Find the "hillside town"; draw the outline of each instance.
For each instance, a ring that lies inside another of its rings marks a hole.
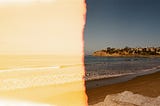
[[[151,47],[141,48],[143,47],[131,48],[126,46],[125,48],[113,48],[109,47],[106,49],[101,50],[97,51],[96,51],[91,55],[96,56],[160,56],[160,47]]]

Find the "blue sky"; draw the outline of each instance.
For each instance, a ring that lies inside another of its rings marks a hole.
[[[90,55],[93,51],[97,50],[104,49],[109,46],[119,48],[127,46],[133,47],[137,47],[142,46],[140,47],[155,46],[160,46],[160,0],[87,0],[87,18],[86,23],[84,40],[85,42],[85,53]]]

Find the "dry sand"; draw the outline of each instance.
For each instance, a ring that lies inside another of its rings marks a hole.
[[[125,91],[130,91],[134,93],[140,94],[140,95],[152,97],[156,97],[160,95],[160,72],[156,72],[158,73],[155,73],[148,75],[141,76],[125,82],[109,85],[101,87],[95,88],[94,88],[87,90],[88,100],[89,104],[95,104],[99,102],[103,102],[105,98],[107,95],[119,93]]]
[[[82,106],[84,105],[84,101],[85,95],[82,95],[84,91],[81,89],[83,89],[82,82],[75,82],[73,83],[69,83],[58,85],[51,85],[39,87],[35,87],[22,89],[19,89],[7,91],[0,91],[0,98],[3,98],[7,100],[17,100],[21,102],[22,101],[26,101],[45,104],[51,104],[48,106],[69,106]],[[78,96],[78,100],[77,98]],[[25,106],[27,106],[26,104]]]

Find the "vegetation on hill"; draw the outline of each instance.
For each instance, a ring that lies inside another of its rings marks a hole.
[[[108,47],[108,48],[104,50],[100,50],[93,53],[92,55],[95,56],[160,56],[160,47],[154,47],[140,48],[131,48],[126,46],[125,48],[114,48]]]

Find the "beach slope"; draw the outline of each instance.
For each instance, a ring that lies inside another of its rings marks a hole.
[[[125,82],[109,85],[101,87],[90,89],[87,90],[88,100],[89,104],[92,105],[90,104],[95,104],[101,102],[103,102],[106,96],[109,95],[118,93],[126,91],[131,91],[131,92],[145,96],[152,97],[156,97],[160,95],[160,72],[158,72],[148,75],[141,76]]]

